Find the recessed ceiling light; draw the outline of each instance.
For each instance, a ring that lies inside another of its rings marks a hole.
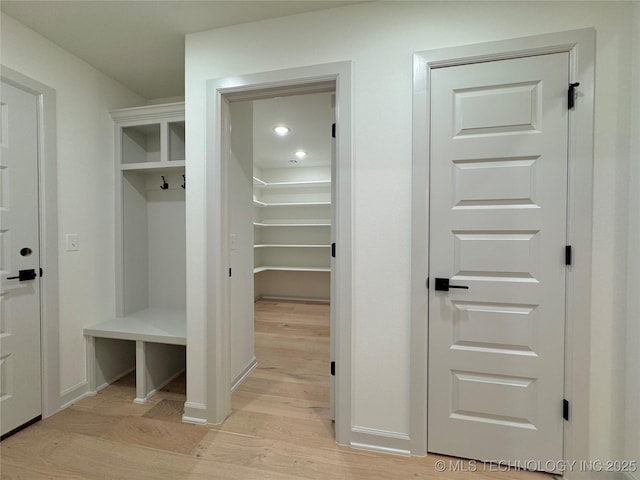
[[[299,150],[295,152],[295,156],[300,159],[301,159],[307,156],[307,152],[306,152],[302,150]]]
[[[273,129],[276,134],[280,136],[284,136],[286,135],[290,132],[290,128],[286,126],[282,125],[278,125],[277,127],[276,125]]]

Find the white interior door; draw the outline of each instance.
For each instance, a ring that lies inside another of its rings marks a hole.
[[[2,436],[41,415],[41,355],[39,263],[38,198],[37,102],[34,95],[2,82],[0,114],[1,155],[0,164],[0,256],[1,289],[0,294],[0,426]]]
[[[554,54],[433,69],[431,80],[431,132],[430,239],[428,449],[432,452],[487,461],[557,460],[563,458],[563,416],[565,285],[568,117],[567,98],[569,57],[567,53]],[[469,289],[436,290],[436,277],[450,280],[450,285]]]

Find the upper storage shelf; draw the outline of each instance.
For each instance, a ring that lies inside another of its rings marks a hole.
[[[168,161],[184,161],[186,157],[185,156],[185,122],[184,121],[168,122],[168,141],[169,145],[168,152]]]
[[[116,150],[119,161],[118,165],[120,170],[140,170],[185,168],[185,136],[184,103],[167,104],[114,110],[110,113],[116,122],[116,128],[121,129],[121,134],[116,133]]]
[[[254,176],[253,179],[253,183],[254,187],[261,188],[276,188],[299,187],[326,187],[331,186],[331,180],[320,180],[298,181],[276,182],[266,182],[259,178]]]
[[[254,199],[253,205],[257,207],[295,207],[318,206],[327,206],[332,205],[330,201],[304,202],[269,202],[270,203],[260,201]]]
[[[152,124],[150,125],[141,125],[126,127],[122,127],[122,163],[126,164],[150,162],[160,162],[160,142],[161,124]]]

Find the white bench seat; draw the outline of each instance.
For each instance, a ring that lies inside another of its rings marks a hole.
[[[149,308],[121,317],[106,321],[84,328],[83,333],[87,339],[87,352],[89,361],[95,364],[91,367],[93,371],[90,388],[93,392],[97,390],[95,338],[101,338],[136,341],[136,394],[135,403],[144,403],[155,393],[184,369],[184,360],[177,359],[166,350],[177,347],[166,347],[152,346],[148,344],[162,344],[174,346],[186,346],[186,310],[158,308]]]
[[[88,336],[128,340],[140,340],[148,342],[178,345],[186,345],[186,312],[183,310],[148,308],[135,313],[103,322],[84,328],[83,333]]]

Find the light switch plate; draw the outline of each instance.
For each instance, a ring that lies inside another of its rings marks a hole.
[[[78,251],[79,249],[79,241],[78,234],[66,234],[66,251]]]

